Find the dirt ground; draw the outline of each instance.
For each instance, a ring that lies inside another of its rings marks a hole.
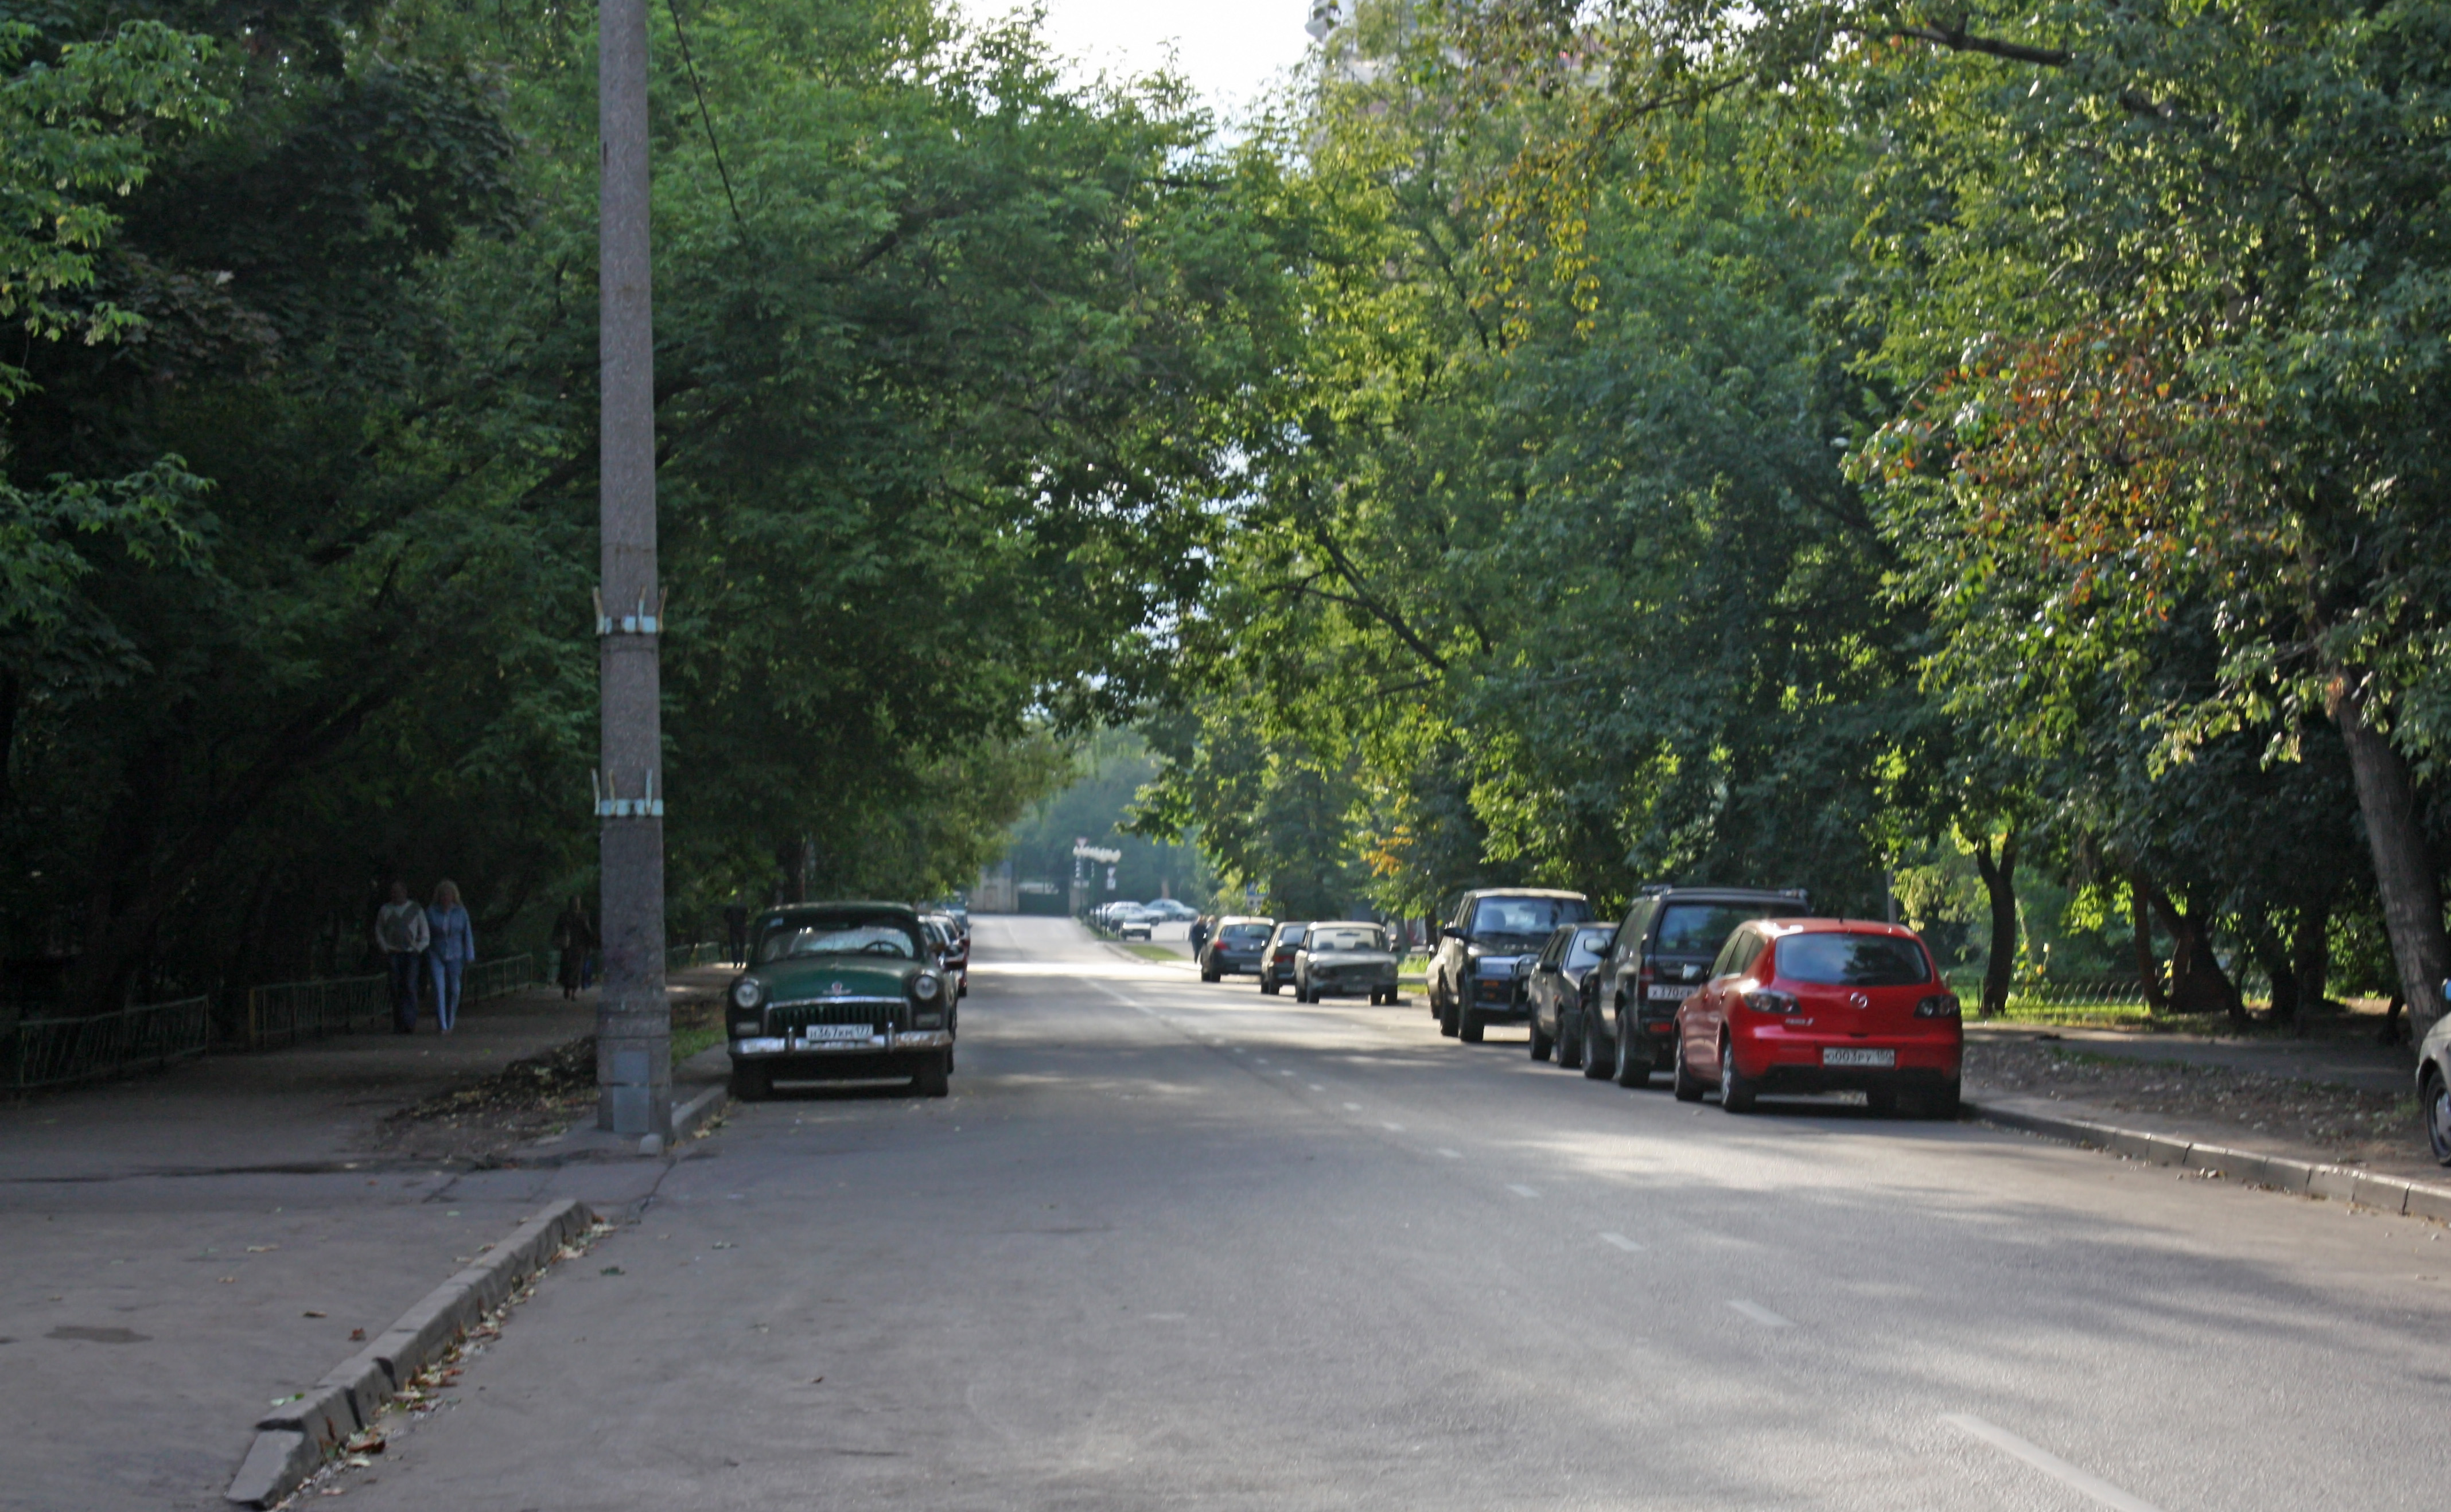
[[[2052,1043],[1970,1043],[1966,1050],[1965,1079],[1970,1098],[1990,1090],[2075,1101],[2117,1110],[2145,1113],[2206,1126],[2208,1131],[2224,1127],[2307,1145],[2338,1164],[2403,1163],[2425,1149],[2414,1097],[2226,1069],[2139,1061],[2097,1054]]]
[[[441,1091],[395,1112],[373,1128],[366,1143],[370,1151],[398,1158],[479,1169],[518,1167],[522,1147],[530,1147],[593,1115],[598,1097],[595,1037],[581,1036],[505,1066],[501,1070]],[[720,1038],[720,997],[708,993],[676,1001],[673,1009],[674,1062]]]

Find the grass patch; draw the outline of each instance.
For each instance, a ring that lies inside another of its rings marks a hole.
[[[1188,958],[1180,952],[1167,948],[1141,942],[1120,942],[1123,949],[1142,958],[1157,961],[1181,963]]]

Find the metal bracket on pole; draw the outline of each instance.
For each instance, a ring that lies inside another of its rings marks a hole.
[[[645,775],[645,797],[624,798],[618,796],[610,771],[599,774],[591,770],[591,782],[595,792],[595,815],[599,817],[663,817],[665,814],[664,800],[655,795],[655,774],[651,771]]]
[[[606,613],[600,588],[592,591],[597,616],[597,632],[599,638],[616,634],[655,636],[659,634],[665,606],[668,601],[668,592],[658,593],[654,610],[650,610],[645,595],[641,594],[633,613],[617,619]]]

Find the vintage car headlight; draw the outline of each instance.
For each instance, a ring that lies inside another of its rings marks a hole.
[[[763,984],[755,978],[744,977],[733,987],[731,993],[732,1001],[740,1009],[753,1010],[761,1006],[764,996]]]
[[[914,978],[912,989],[915,998],[923,1001],[935,998],[941,991],[942,981],[933,972],[923,972]]]

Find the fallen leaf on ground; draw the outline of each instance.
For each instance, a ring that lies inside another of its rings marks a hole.
[[[355,1327],[350,1331],[349,1338],[351,1342],[363,1342],[366,1336],[365,1329],[362,1327]]]
[[[324,1319],[328,1315],[322,1311],[309,1309],[303,1312],[304,1317],[311,1319]]]
[[[598,1274],[610,1276],[626,1274],[619,1266],[611,1266],[602,1268]]]
[[[275,1245],[265,1245],[262,1246],[252,1246],[246,1247],[246,1253],[263,1253],[277,1250],[279,1247]]]

